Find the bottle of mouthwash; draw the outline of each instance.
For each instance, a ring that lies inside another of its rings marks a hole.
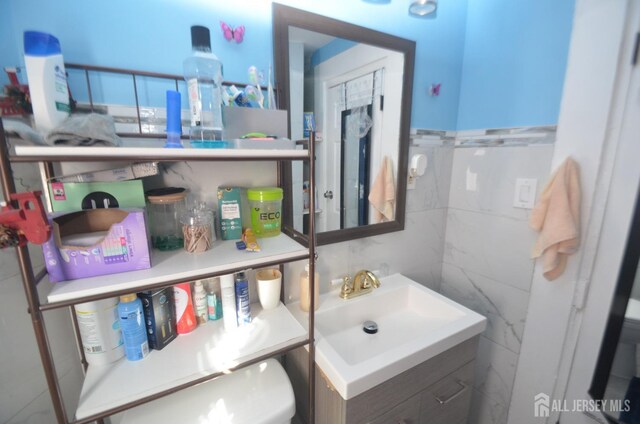
[[[190,137],[193,147],[224,147],[222,140],[223,127],[221,102],[222,64],[211,51],[210,33],[208,28],[201,26],[191,26],[192,56],[184,60],[184,73],[187,86],[191,120]]]

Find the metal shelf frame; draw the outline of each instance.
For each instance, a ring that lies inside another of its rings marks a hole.
[[[101,422],[103,418],[160,398],[215,378],[223,373],[214,373],[123,405],[106,410],[80,420],[68,418],[56,371],[43,313],[50,310],[67,307],[72,318],[81,363],[85,370],[88,365],[81,347],[81,342],[73,308],[75,304],[116,296],[124,293],[124,291],[111,292],[107,294],[90,296],[68,301],[40,304],[37,285],[45,274],[41,271],[36,275],[33,270],[27,246],[16,247],[22,281],[38,349],[57,422],[61,424],[80,424],[94,421]],[[234,371],[303,346],[308,345],[309,355],[309,373],[308,392],[309,412],[308,423],[313,424],[315,412],[315,354],[314,331],[315,291],[312,289],[315,283],[315,264],[316,250],[315,217],[311,213],[309,224],[308,254],[285,260],[266,262],[260,266],[269,266],[280,265],[281,270],[284,263],[305,259],[309,260],[310,309],[308,314],[309,326],[306,339],[240,364],[231,370]],[[28,157],[10,156],[7,140],[0,117],[0,180],[4,198],[9,199],[11,194],[16,192],[11,162],[27,162],[38,163],[45,180],[53,176],[52,162],[65,162],[84,161],[101,162],[116,159],[102,156],[88,158],[74,156],[62,158],[55,156]],[[228,157],[204,158],[196,156],[176,159],[159,158],[160,161],[179,161],[190,160],[223,161],[227,160],[246,161],[263,160],[278,161],[278,186],[282,185],[282,162],[297,160],[309,161],[311,191],[315,190],[315,134],[311,133],[307,154],[304,158],[278,157]],[[167,280],[162,282],[143,286],[139,290],[169,286],[182,281]],[[198,279],[221,275],[223,272],[199,274]],[[136,157],[117,157],[118,161],[136,160]],[[310,197],[310,209],[315,210],[315,197]],[[229,268],[225,273],[240,271],[240,269]]]

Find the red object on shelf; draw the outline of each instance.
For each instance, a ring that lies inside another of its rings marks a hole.
[[[20,245],[24,245],[27,241],[36,244],[44,244],[50,237],[51,228],[48,222],[40,196],[43,194],[39,191],[34,192],[16,193],[10,195],[10,200],[18,202],[18,208],[14,209],[11,205],[4,206],[0,208],[0,225],[17,231],[20,238]]]

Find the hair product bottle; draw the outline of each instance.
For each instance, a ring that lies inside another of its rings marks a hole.
[[[207,308],[207,297],[202,280],[197,280],[194,284],[194,291],[193,298],[195,306],[195,310],[197,321],[199,325],[206,324],[208,319]]]
[[[238,326],[242,326],[251,323],[251,317],[249,293],[249,285],[248,280],[244,272],[235,273],[235,292]]]
[[[236,312],[236,306],[234,284],[234,275],[231,274],[220,276],[221,291],[223,315],[223,319],[225,330],[230,331],[238,327]]]
[[[54,36],[48,33],[33,31],[25,31],[24,38],[25,63],[34,118],[37,129],[43,132],[49,132],[69,116],[70,110],[69,94],[64,63],[59,40]]]
[[[190,283],[181,283],[174,286],[174,303],[176,311],[176,326],[178,334],[185,334],[189,333],[195,329],[197,325],[193,307]]]

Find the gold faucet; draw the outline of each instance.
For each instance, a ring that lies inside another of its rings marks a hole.
[[[343,278],[343,283],[340,294],[340,297],[344,299],[349,299],[371,292],[374,288],[378,288],[380,285],[380,281],[371,271],[365,270],[361,270],[354,276],[353,281],[347,276]]]

